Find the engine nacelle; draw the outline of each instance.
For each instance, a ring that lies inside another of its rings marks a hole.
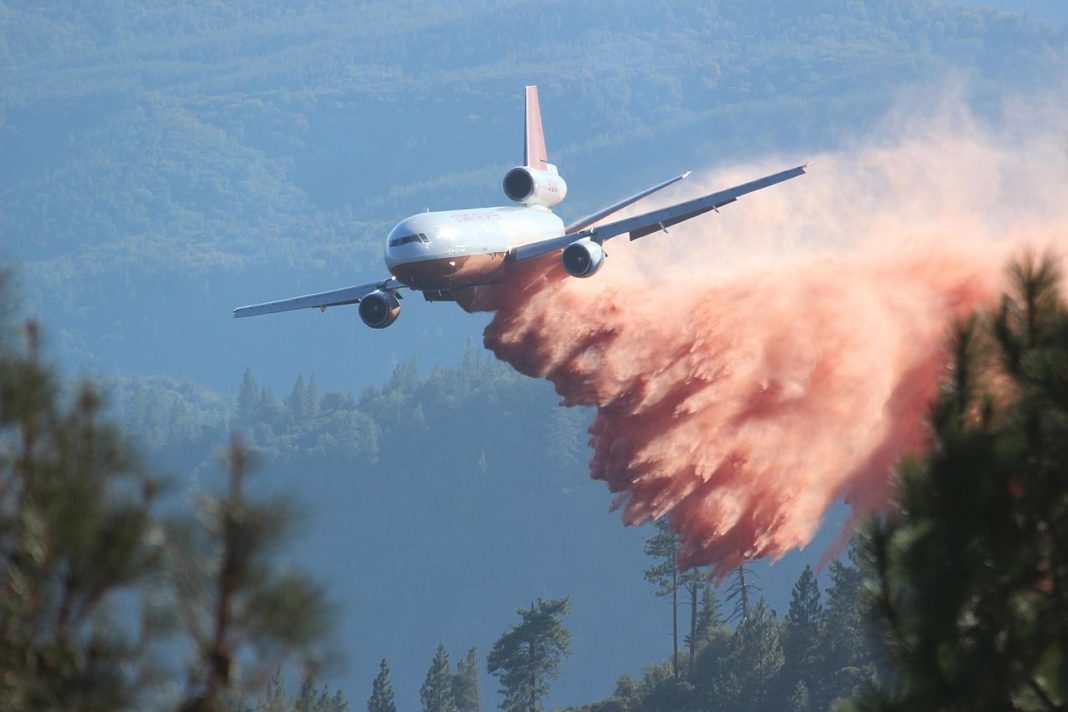
[[[549,170],[544,170],[523,166],[512,168],[505,176],[503,182],[503,189],[509,199],[527,206],[542,206],[550,208],[561,202],[567,194],[567,184],[552,165]]]
[[[389,291],[377,290],[368,294],[361,299],[358,306],[358,311],[361,319],[369,327],[379,329],[390,326],[398,318],[400,311],[399,301],[395,294]]]
[[[583,278],[591,276],[599,270],[605,261],[605,253],[601,245],[588,238],[583,238],[567,246],[562,253],[561,259],[564,269],[572,276]]]

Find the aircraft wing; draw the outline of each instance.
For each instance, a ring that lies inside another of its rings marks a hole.
[[[586,229],[582,229],[557,237],[517,247],[513,253],[515,260],[522,262],[567,246],[577,240],[587,238],[599,243],[624,233],[629,233],[630,239],[634,240],[655,232],[664,231],[669,227],[736,201],[738,197],[785,181],[804,174],[806,164],[720,191],[636,216]]]
[[[688,171],[682,174],[629,197],[571,223],[565,227],[565,233],[570,234],[582,229],[638,201],[647,196],[688,177],[692,172]]]
[[[357,303],[368,294],[379,289],[386,290],[402,288],[404,285],[398,280],[390,278],[377,282],[347,287],[335,290],[240,307],[233,310],[234,317],[238,318],[299,309],[318,307],[322,309],[331,306],[337,306]]]

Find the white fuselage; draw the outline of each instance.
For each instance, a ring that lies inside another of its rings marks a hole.
[[[422,290],[449,290],[501,281],[509,252],[517,246],[565,234],[563,221],[545,207],[516,206],[421,213],[409,217],[397,224],[389,234],[384,256],[386,265],[395,277],[409,287]]]

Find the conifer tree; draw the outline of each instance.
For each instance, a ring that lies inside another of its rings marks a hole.
[[[489,672],[498,678],[501,685],[500,691],[504,698],[500,706],[507,712],[538,712],[541,708],[541,700],[548,694],[551,683],[557,678],[559,665],[570,651],[570,633],[560,619],[569,612],[569,602],[567,598],[545,600],[540,598],[529,610],[519,609],[520,622],[510,627],[495,643],[487,659]]]
[[[250,370],[246,368],[240,384],[236,401],[235,415],[237,427],[243,428],[255,423],[258,413],[261,395],[259,386],[253,377]]]
[[[373,683],[372,692],[367,704],[368,712],[396,712],[393,687],[391,683],[388,664],[386,659],[381,659],[379,671]]]
[[[678,545],[677,535],[670,530],[667,517],[663,517],[655,521],[656,533],[645,540],[645,553],[654,559],[654,563],[645,571],[645,579],[655,586],[654,596],[670,598],[672,614],[672,654],[673,676],[677,679],[679,674],[678,615],[678,595],[680,574],[677,563]]]
[[[457,712],[479,712],[481,705],[478,674],[477,655],[475,648],[471,648],[463,659],[457,662],[456,672],[453,677],[453,694]]]
[[[894,670],[877,688],[868,691],[853,706],[861,710],[1061,710],[1068,706],[1068,478],[1068,317],[1059,288],[1061,277],[1056,261],[1028,257],[1010,267],[1011,289],[993,315],[959,324],[951,345],[952,371],[932,411],[933,446],[926,458],[909,460],[900,468],[898,494],[900,513],[875,520],[868,529],[862,551],[875,589],[870,605],[884,633]]]
[[[687,678],[692,681],[694,677],[697,653],[699,616],[700,618],[699,603],[705,589],[710,588],[708,574],[699,568],[695,567],[681,573],[679,577],[679,583],[689,600],[689,612],[690,630],[685,639],[687,647]]]
[[[456,712],[456,706],[453,694],[453,682],[448,654],[444,646],[439,644],[437,650],[420,691],[423,712]]]
[[[809,686],[808,693],[818,708],[825,708],[850,697],[875,677],[877,671],[870,646],[871,632],[862,607],[863,574],[855,563],[858,554],[855,543],[850,549],[848,560],[836,559],[829,566],[830,586],[827,591],[823,620],[820,654],[823,660],[823,685],[817,687]]]
[[[761,592],[761,588],[756,584],[757,574],[747,564],[743,563],[731,573],[731,581],[728,586],[725,598],[733,607],[728,619],[740,623],[747,619],[756,596]]]
[[[702,590],[700,607],[697,622],[696,631],[697,653],[714,636],[723,631],[723,620],[719,608],[719,603],[713,586],[707,584]]]
[[[316,375],[312,372],[304,392],[304,407],[307,417],[313,417],[318,415],[320,406],[320,391]]]
[[[284,503],[253,501],[245,495],[246,453],[236,440],[228,455],[229,489],[226,495],[204,494],[195,517],[171,505],[167,519],[156,510],[165,483],[144,471],[121,431],[102,416],[103,401],[89,383],[66,392],[54,370],[40,360],[36,325],[28,324],[24,348],[15,343],[10,326],[0,316],[0,710],[126,710],[158,707],[164,681],[178,672],[158,661],[163,644],[172,659],[174,650],[190,650],[188,694],[179,709],[210,712],[243,705],[244,693],[267,683],[279,660],[296,659],[305,677],[302,691],[310,691],[318,659],[316,645],[325,633],[326,612],[320,591],[298,572],[279,574],[273,556],[285,538],[289,509]],[[0,272],[0,314],[7,314],[8,304]],[[332,707],[313,706],[311,712],[334,712]],[[173,644],[176,636],[188,637],[189,645]],[[248,672],[238,679],[236,661]],[[246,385],[256,388],[247,373]]]
[[[24,346],[15,342],[11,325],[0,322],[0,708],[16,710],[122,710],[139,708],[155,672],[151,653],[162,624],[149,605],[136,603],[159,568],[161,539],[155,507],[162,482],[143,471],[117,428],[102,417],[102,399],[91,385],[84,383],[71,394],[65,394],[56,372],[39,358],[37,325],[26,324]],[[4,274],[0,272],[0,312],[8,312]]]
[[[290,531],[294,513],[286,499],[254,501],[246,494],[245,483],[250,471],[247,452],[236,436],[224,459],[228,475],[227,492],[202,495],[197,516],[173,516],[168,527],[168,567],[170,588],[160,594],[174,593],[169,603],[182,617],[183,630],[191,639],[198,654],[189,672],[190,692],[183,711],[212,712],[219,709],[238,692],[259,686],[281,660],[297,663],[307,687],[313,678],[321,655],[318,645],[328,632],[330,615],[322,591],[301,572],[279,570],[273,556]]]
[[[723,658],[716,667],[711,687],[717,703],[724,709],[759,712],[776,708],[771,693],[784,661],[780,640],[778,623],[774,614],[767,607],[763,598],[751,607],[749,616],[742,620],[726,644]]]
[[[790,699],[795,699],[795,706],[799,705],[802,697],[807,706],[810,696],[810,690],[820,671],[822,647],[821,642],[821,623],[823,614],[818,584],[810,566],[806,566],[792,590],[790,605],[784,621],[782,640],[784,659],[780,688]],[[803,692],[798,689],[798,685],[803,686]]]
[[[299,375],[289,395],[285,399],[284,403],[287,416],[290,420],[298,422],[307,417],[308,399],[307,388],[304,381],[303,375]]]

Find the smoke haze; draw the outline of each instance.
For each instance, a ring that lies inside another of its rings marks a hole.
[[[680,537],[682,565],[708,565],[720,576],[747,558],[778,557],[810,542],[831,503],[844,498],[856,518],[889,505],[892,466],[903,453],[924,448],[926,409],[946,365],[944,345],[951,321],[993,300],[1001,289],[1005,262],[1026,246],[1059,251],[1068,243],[1068,128],[1064,106],[1032,101],[1004,109],[994,128],[979,122],[957,99],[917,119],[905,110],[888,118],[875,137],[812,159],[808,175],[742,198],[716,215],[701,217],[631,244],[623,236],[606,244],[609,260],[593,279],[568,278],[555,261],[530,271],[511,283],[485,333],[486,346],[521,372],[550,380],[566,404],[597,407],[590,433],[592,478],[606,481],[627,525],[667,515]],[[777,157],[692,179],[663,202],[714,191],[797,163]]]

